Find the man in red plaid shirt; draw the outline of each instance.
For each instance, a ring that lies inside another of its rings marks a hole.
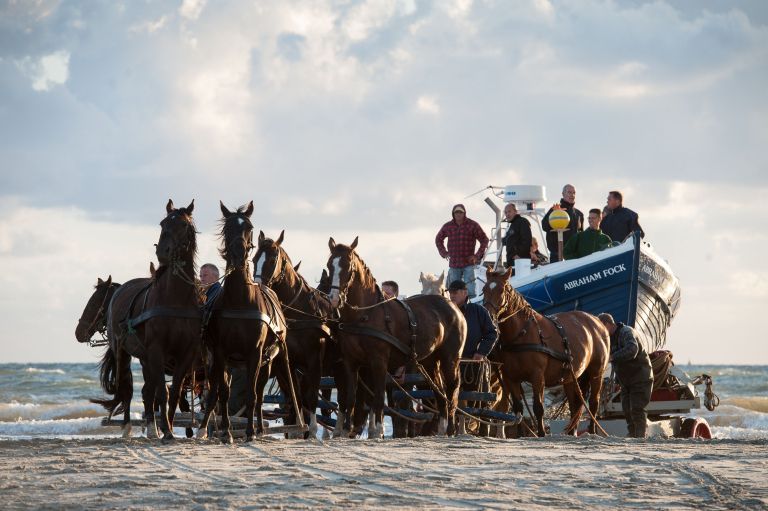
[[[456,204],[452,209],[452,220],[444,224],[437,234],[435,241],[440,256],[449,259],[449,271],[447,281],[463,280],[467,285],[468,294],[470,298],[476,296],[474,268],[482,259],[488,246],[489,240],[482,228],[477,222],[466,217],[466,211],[463,204]],[[479,242],[479,249],[475,252],[475,242]],[[446,237],[448,237],[447,250],[444,243]]]

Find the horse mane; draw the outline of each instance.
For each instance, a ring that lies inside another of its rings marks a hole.
[[[349,249],[353,260],[360,266],[361,272],[361,282],[364,286],[368,287],[372,287],[376,289],[378,295],[381,296],[381,292],[379,287],[371,271],[362,259],[352,248],[345,247]]]
[[[510,284],[507,288],[511,291],[510,296],[510,305],[514,310],[521,309],[530,309],[530,311],[534,311],[530,305],[520,293]],[[490,274],[497,277],[503,277],[506,272],[496,271]],[[508,281],[504,281],[505,285],[509,283]]]
[[[196,235],[200,233],[197,231],[195,222],[191,212],[190,213],[186,207],[181,207],[173,210],[168,214],[166,218],[173,213],[178,213],[184,215],[191,227],[191,234],[189,237],[189,244],[192,258],[192,275],[197,275],[198,271],[196,262],[198,249]],[[165,265],[161,265],[157,268],[158,276],[161,269],[165,267]]]
[[[218,250],[221,257],[227,261],[228,252],[226,243],[223,242],[226,239],[227,231],[232,229],[232,225],[228,229],[228,221],[237,215],[244,221],[248,222],[253,230],[253,225],[250,220],[243,214],[249,205],[242,205],[228,217],[221,218],[219,221],[220,231],[217,236],[221,244],[220,248]]]

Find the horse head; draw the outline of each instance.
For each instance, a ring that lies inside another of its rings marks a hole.
[[[156,255],[160,264],[165,265],[172,262],[185,260],[196,251],[196,230],[191,216],[194,209],[194,200],[185,208],[174,208],[173,202],[169,199],[166,208],[167,216],[160,222],[161,232],[159,240],[156,246]]]
[[[488,268],[486,271],[486,282],[483,288],[483,304],[493,318],[498,321],[500,315],[506,312],[510,305],[510,300],[516,293],[509,282],[511,276],[512,268],[510,267],[504,272],[496,272]]]
[[[246,206],[241,206],[235,211],[229,211],[221,201],[220,205],[223,216],[221,221],[222,225],[220,236],[223,244],[220,253],[226,262],[227,268],[242,268],[244,271],[247,264],[247,257],[249,252],[253,246],[252,242],[253,230],[253,225],[250,219],[254,209],[253,200]]]
[[[329,248],[331,253],[327,263],[328,275],[331,282],[329,293],[329,297],[333,308],[338,308],[344,304],[349,287],[354,280],[355,275],[359,273],[360,269],[358,267],[359,260],[354,251],[358,243],[358,237],[355,238],[351,245],[337,244],[332,237],[329,240]]]
[[[422,285],[422,289],[421,294],[426,295],[438,295],[445,296],[446,292],[446,289],[444,285],[445,274],[444,270],[439,277],[431,273],[425,274],[421,271],[419,280]]]
[[[106,328],[106,314],[108,305],[111,298],[119,284],[113,284],[111,274],[106,281],[99,278],[95,286],[95,290],[86,305],[76,327],[75,336],[78,342],[83,343],[88,342],[96,331],[100,331]]]
[[[277,240],[273,240],[265,237],[263,231],[260,231],[258,239],[258,248],[256,253],[253,258],[254,268],[254,281],[258,283],[262,283],[269,287],[277,282],[281,282],[285,277],[285,272],[291,265],[290,260],[281,245],[284,239],[284,231],[281,232]]]

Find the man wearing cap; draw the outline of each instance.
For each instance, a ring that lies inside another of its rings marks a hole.
[[[466,211],[463,204],[456,204],[452,209],[452,220],[444,224],[437,234],[435,241],[440,256],[449,259],[449,266],[448,281],[463,280],[467,285],[468,297],[476,297],[474,268],[482,259],[488,246],[489,240],[482,228],[477,222],[466,217]],[[444,243],[445,238],[448,238],[447,249]],[[476,242],[480,243],[479,248],[475,251]]]
[[[487,357],[493,348],[498,338],[498,331],[487,310],[481,305],[468,301],[467,284],[463,281],[458,279],[451,282],[448,288],[450,299],[463,313],[467,324],[467,334],[461,358],[471,358],[475,360],[481,360]]]

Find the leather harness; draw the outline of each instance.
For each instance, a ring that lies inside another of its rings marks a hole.
[[[407,356],[409,356],[413,359],[417,359],[417,355],[415,351],[417,332],[417,319],[411,307],[403,300],[398,298],[390,301],[395,301],[401,305],[408,315],[409,326],[410,332],[411,346],[406,345],[401,340],[390,333],[365,325],[363,321],[350,323],[339,323],[338,329],[343,332],[354,335],[363,335],[376,338],[385,341]],[[387,311],[385,314],[385,322],[390,323],[391,319]]]

